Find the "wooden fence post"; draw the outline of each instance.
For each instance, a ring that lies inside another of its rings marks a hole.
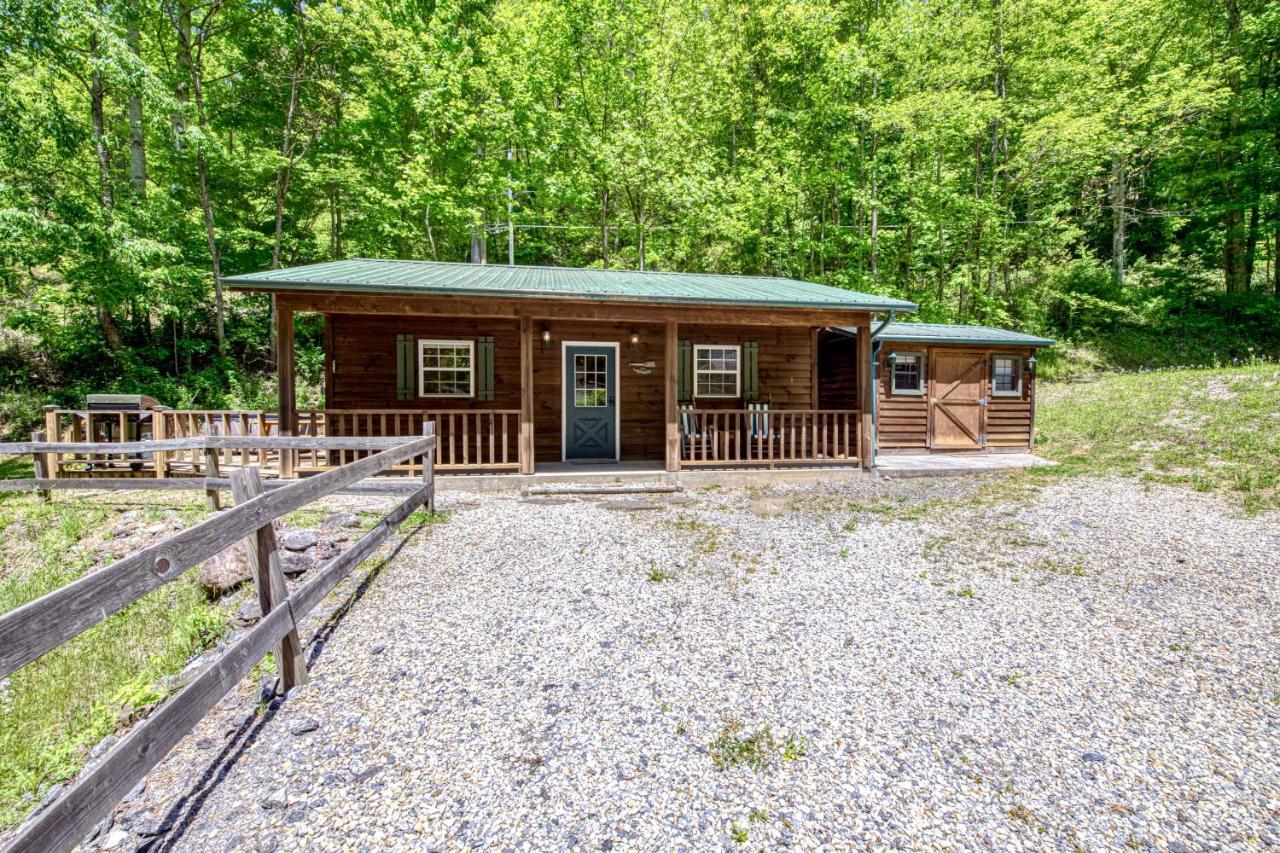
[[[422,478],[424,487],[430,487],[431,491],[427,499],[426,505],[429,512],[434,514],[435,510],[434,478],[434,460],[435,450],[433,448],[422,456]],[[423,428],[423,437],[429,437],[435,435],[435,423],[424,419]]]
[[[158,407],[152,411],[152,438],[158,440],[167,439],[166,409]],[[168,475],[168,453],[163,451],[156,451],[153,455],[155,473],[156,479],[165,479]]]
[[[47,455],[42,453],[33,453],[34,474],[37,479],[45,479],[51,477],[48,468]],[[33,442],[44,442],[46,434],[44,430],[37,430],[32,432],[31,437]],[[51,491],[47,489],[40,489],[38,493],[42,501],[47,502],[51,501]]]
[[[261,611],[264,618],[277,606],[287,606],[288,590],[280,563],[273,521],[269,522],[247,537],[245,541]],[[274,651],[283,693],[307,682],[306,663],[295,621],[294,627],[277,642]],[[237,505],[242,504],[264,493],[258,468],[250,467],[233,471],[230,476],[233,495]]]
[[[219,450],[212,448],[205,448],[204,452],[205,468],[205,478],[221,478]],[[220,509],[220,501],[219,490],[215,487],[206,488],[207,507],[211,511],[216,511]]]
[[[61,440],[61,434],[58,408],[54,405],[47,405],[43,407],[45,421],[44,440],[48,441],[57,442]],[[47,454],[44,456],[47,475],[54,478],[58,477],[58,456],[54,454]],[[91,436],[85,440],[92,440]]]

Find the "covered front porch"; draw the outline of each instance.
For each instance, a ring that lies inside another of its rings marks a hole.
[[[280,434],[307,436],[413,436],[433,422],[438,440],[435,463],[440,475],[551,474],[652,471],[859,467],[866,461],[863,410],[817,407],[816,327],[755,327],[627,321],[585,322],[532,317],[509,320],[419,316],[399,319],[394,337],[378,331],[390,324],[380,317],[326,313],[325,408],[293,409],[292,299],[279,301]],[[419,347],[448,339],[468,343],[463,362],[475,387],[465,396],[443,399],[436,405],[415,392],[422,382]],[[280,460],[281,477],[303,476],[343,464],[361,451],[303,450]],[[698,396],[699,363],[708,363],[709,353],[727,355],[718,365],[727,367],[724,396]],[[391,384],[406,361],[416,367],[407,389]],[[223,429],[215,417],[208,428]],[[233,416],[226,428],[239,427]]]

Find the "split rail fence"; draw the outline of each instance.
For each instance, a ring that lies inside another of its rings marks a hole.
[[[244,447],[255,451],[305,449],[311,442],[328,451],[357,449],[376,452],[305,479],[264,484],[256,466],[235,470],[228,480],[177,478],[168,488],[231,488],[236,504],[195,525],[0,616],[0,680],[75,637],[212,556],[243,541],[247,548],[263,618],[186,686],[169,698],[49,805],[26,822],[4,848],[5,853],[70,850],[231,690],[268,652],[273,650],[283,690],[304,682],[308,673],[297,623],[377,548],[419,507],[434,508],[434,466],[430,463],[438,440],[429,422],[420,437],[311,438],[206,436],[110,444],[110,453],[197,451],[212,453]],[[279,561],[273,521],[324,496],[372,485],[360,481],[416,460],[422,478],[390,478],[400,490],[409,484],[413,491],[353,545],[315,569],[310,579],[289,594]],[[165,480],[135,478],[78,480],[52,479],[44,469],[47,454],[107,452],[91,442],[37,442],[0,444],[0,454],[35,454],[37,478],[0,481],[0,489],[114,489],[161,488]]]

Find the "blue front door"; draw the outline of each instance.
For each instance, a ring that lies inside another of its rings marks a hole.
[[[587,345],[566,345],[565,350],[564,451],[566,460],[613,460],[617,459],[616,349],[609,346]]]

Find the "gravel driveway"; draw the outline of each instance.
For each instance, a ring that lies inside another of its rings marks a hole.
[[[827,490],[690,491],[691,502],[628,512],[605,500],[532,503],[513,495],[442,495],[451,518],[410,542],[336,627],[301,694],[266,712],[244,697],[227,701],[152,776],[121,824],[138,828],[154,815],[152,849],[566,848],[651,850],[847,846],[962,849],[1241,848],[1280,844],[1280,527],[1276,516],[1242,519],[1215,497],[1121,481],[1066,480],[1041,489],[971,479],[849,484]]]

